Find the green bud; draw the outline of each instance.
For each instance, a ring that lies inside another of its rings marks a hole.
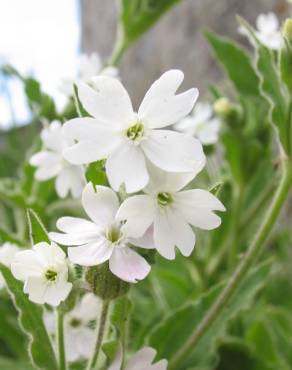
[[[214,106],[214,110],[217,115],[224,118],[229,116],[232,113],[233,109],[232,105],[229,99],[224,97],[222,97],[215,101]]]
[[[86,280],[90,287],[92,292],[99,297],[104,300],[112,300],[117,298],[127,293],[129,289],[130,285],[117,277],[110,271],[109,267],[108,262],[104,263],[104,264],[92,267],[87,268],[85,276]]]
[[[215,114],[228,124],[230,128],[238,128],[242,123],[242,113],[240,107],[230,101],[228,98],[222,97],[215,101],[214,106],[213,106]]]
[[[292,42],[292,19],[290,18],[289,18],[285,20],[283,27],[283,36],[290,42]]]

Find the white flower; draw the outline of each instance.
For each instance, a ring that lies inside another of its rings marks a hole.
[[[89,183],[85,188],[82,195],[82,204],[85,211],[92,221],[78,218],[68,217],[62,217],[57,222],[57,228],[65,233],[49,233],[51,239],[61,244],[71,246],[75,246],[68,249],[68,254],[70,259],[73,263],[85,266],[94,266],[109,261],[109,267],[112,273],[124,281],[135,282],[145,278],[150,271],[150,267],[143,257],[131,249],[128,245],[131,240],[131,234],[122,232],[121,229],[122,224],[115,218],[119,207],[119,201],[117,196],[114,191],[109,188],[101,186],[96,186],[96,191],[94,191],[93,185]]]
[[[102,75],[113,77],[118,77],[118,68],[110,66],[103,68],[103,65],[99,55],[96,53],[89,54],[91,55],[82,54],[79,59],[78,64],[77,78],[67,78],[62,81],[62,85],[60,86],[60,90],[65,94],[69,96],[73,94],[73,85],[81,82],[89,82],[93,76]]]
[[[198,138],[203,145],[208,145],[215,144],[218,140],[218,136],[220,128],[220,120],[213,116],[213,112],[212,105],[206,102],[204,103],[197,103],[191,115],[190,115],[173,126],[178,131],[180,131],[189,134]]]
[[[164,172],[153,166],[151,169],[151,180],[148,186],[144,190],[146,194],[133,196],[125,200],[120,207],[117,218],[126,221],[122,229],[123,232],[128,233],[137,238],[144,235],[141,241],[138,245],[142,246],[146,243],[153,244],[160,254],[168,259],[175,259],[175,246],[179,249],[184,256],[189,256],[194,248],[195,242],[195,235],[190,225],[203,229],[210,230],[220,226],[221,220],[213,211],[224,211],[225,209],[222,203],[214,196],[209,192],[201,189],[181,190],[194,176],[192,173],[188,174],[177,174]],[[154,238],[151,243],[151,236]]]
[[[4,265],[9,268],[10,268],[12,262],[15,256],[15,255],[19,250],[19,249],[16,245],[9,242],[5,242],[1,247],[0,245],[0,263]],[[0,275],[0,288],[1,290],[4,286],[5,288],[5,282],[1,274]]]
[[[95,331],[91,324],[97,317],[100,310],[100,300],[91,293],[86,293],[77,304],[72,311],[65,315],[64,320],[65,345],[66,357],[69,362],[74,362],[80,359],[86,359],[90,358],[94,350],[96,336]],[[47,311],[44,316],[44,321],[49,334],[54,335],[56,322],[54,313]]]
[[[261,42],[267,47],[271,49],[276,50],[280,49],[283,43],[281,34],[279,21],[275,13],[270,12],[266,14],[261,14],[257,17],[256,24],[256,35]],[[243,27],[239,27],[239,31],[243,36],[248,36],[247,30]]]
[[[146,158],[157,166],[167,171],[174,172],[185,172],[196,171],[204,165],[205,159],[200,142],[194,138],[184,134],[162,129],[180,120],[190,112],[198,96],[198,89],[192,89],[180,94],[174,95],[183,80],[183,72],[176,70],[170,70],[162,75],[150,88],[146,94],[137,113],[133,111],[130,99],[122,84],[116,79],[100,76],[93,79],[95,89],[85,84],[80,84],[78,89],[79,97],[86,111],[95,118],[76,118],[65,123],[63,128],[65,136],[79,142],[64,151],[65,158],[73,164],[83,164],[106,158],[106,173],[112,188],[117,191],[123,183],[128,193],[136,192],[146,186],[149,180],[149,176],[146,164]]]
[[[31,157],[30,162],[31,165],[38,167],[35,173],[36,180],[43,181],[56,177],[55,186],[57,194],[62,198],[66,197],[70,191],[72,196],[76,198],[80,196],[85,183],[83,171],[82,167],[73,165],[64,159],[62,152],[67,147],[72,146],[72,141],[65,139],[62,135],[62,127],[59,121],[54,121],[46,128],[41,133],[41,138],[43,143],[44,149]]]
[[[72,284],[68,280],[68,266],[66,256],[60,247],[53,243],[50,245],[44,242],[41,242],[33,246],[32,250],[27,250],[18,252],[11,264],[11,271],[15,278],[24,282],[24,292],[28,294],[29,298],[32,302],[42,304],[47,303],[54,306],[57,306],[66,299],[71,290]]]
[[[167,370],[167,361],[164,359],[157,362],[153,365],[153,361],[156,355],[156,351],[152,348],[148,347],[145,347],[133,355],[127,362],[124,370]],[[107,370],[121,370],[122,366],[123,355],[120,349],[115,360]]]

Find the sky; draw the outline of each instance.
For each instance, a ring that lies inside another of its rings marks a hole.
[[[58,104],[62,105],[62,96],[58,89],[63,79],[73,77],[76,73],[80,34],[78,0],[52,0],[48,1],[34,0],[0,0],[0,63],[9,62],[21,72],[27,74],[31,74],[41,81],[43,90],[54,96]],[[17,81],[10,81],[7,88],[7,83],[0,79],[0,127],[9,127],[13,114],[21,125],[29,118],[21,86]]]

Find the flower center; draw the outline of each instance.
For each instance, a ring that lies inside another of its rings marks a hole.
[[[55,281],[57,277],[58,274],[56,274],[58,273],[52,270],[47,270],[45,274],[45,278],[49,281]]]
[[[173,198],[171,194],[167,192],[159,192],[157,196],[157,201],[160,206],[164,207],[169,205],[173,202]]]
[[[121,240],[122,236],[122,234],[119,227],[115,225],[111,225],[106,231],[106,237],[110,242],[114,244],[119,242]]]
[[[70,321],[69,325],[74,328],[76,328],[80,326],[81,324],[81,320],[77,318],[72,318]]]
[[[133,141],[137,141],[141,139],[143,137],[144,133],[144,127],[142,123],[138,122],[134,124],[134,125],[127,129],[126,134],[126,135],[129,139]]]

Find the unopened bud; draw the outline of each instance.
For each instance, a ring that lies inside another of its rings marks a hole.
[[[222,97],[223,98],[219,98],[214,104],[214,110],[217,115],[221,117],[227,117],[232,113],[233,109],[233,107],[229,99]]]

